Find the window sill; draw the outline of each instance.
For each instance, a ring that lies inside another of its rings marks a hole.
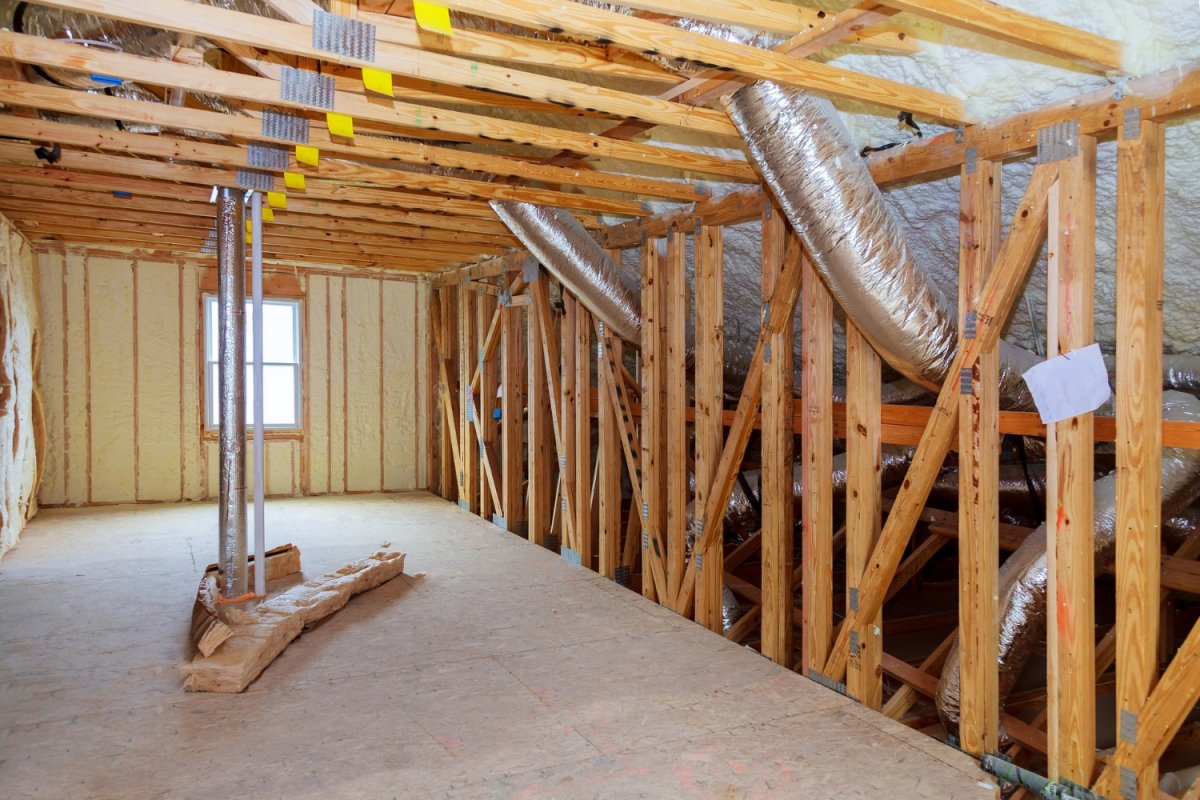
[[[295,429],[268,429],[264,431],[264,441],[288,440],[293,441],[304,441],[304,429],[297,428]],[[219,430],[206,428],[202,432],[202,441],[209,442],[216,442],[219,438]],[[251,441],[254,433],[247,429],[246,440]]]

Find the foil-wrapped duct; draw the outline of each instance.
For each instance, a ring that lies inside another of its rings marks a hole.
[[[757,82],[739,90],[726,99],[728,113],[745,140],[750,155],[834,297],[888,363],[911,380],[937,392],[955,356],[957,344],[956,316],[942,291],[916,262],[899,222],[887,206],[863,159],[853,148],[841,120],[827,100],[769,82]],[[1032,402],[1020,375],[1039,360],[1036,355],[1001,342],[1001,398],[1007,408],[1032,408]]]
[[[999,691],[1001,704],[1017,682],[1028,659],[1046,637],[1047,530],[1044,524],[1035,530],[1001,566],[999,575],[1000,627],[998,656],[999,666]],[[1170,519],[1195,500],[1200,491],[1200,451],[1171,448],[1164,448],[1161,477],[1164,519]],[[1095,562],[1098,573],[1112,568],[1115,559],[1116,499],[1116,472],[1096,482],[1094,490]],[[946,660],[938,686],[935,702],[944,726],[952,732],[957,730],[959,718],[960,676],[957,641]],[[1163,419],[1173,421],[1200,421],[1200,400],[1188,394],[1171,391],[1164,394]]]
[[[224,578],[223,595],[227,598],[240,597],[247,592],[247,530],[245,456],[246,431],[245,408],[245,302],[244,191],[223,187],[218,191],[217,202],[218,298],[219,424],[219,565]]]
[[[492,201],[491,205],[499,217],[541,263],[595,316],[622,340],[637,344],[640,340],[641,314],[638,287],[628,280],[602,247],[592,238],[578,221],[566,211],[527,203]]]

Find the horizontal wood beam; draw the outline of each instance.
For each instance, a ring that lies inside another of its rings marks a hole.
[[[487,217],[493,216],[489,206],[471,198],[503,199],[603,212],[618,215],[642,216],[648,214],[637,201],[613,200],[585,195],[409,171],[402,169],[371,166],[323,157],[316,168],[297,162],[294,154],[287,154],[287,170],[303,174],[317,182],[332,181],[432,192],[412,201],[420,208],[427,198],[429,205],[449,211]],[[281,171],[252,167],[249,151],[241,147],[189,140],[166,135],[152,135],[42,120],[0,116],[0,135],[118,152],[201,161],[234,169],[245,168],[276,175],[274,188],[283,191]],[[6,88],[0,80],[0,96]],[[406,195],[395,193],[397,200]]]
[[[1121,43],[1101,36],[1027,14],[988,0],[881,0],[885,5],[1006,42],[1079,63],[1101,71],[1123,70]]]
[[[724,67],[751,77],[782,82],[835,97],[861,101],[891,109],[910,111],[918,116],[949,124],[969,123],[964,101],[943,94],[806,60],[792,58],[777,52],[726,41],[662,24],[564,0],[447,0],[446,4],[455,9],[537,29],[566,31],[598,40],[607,40],[637,51],[687,59],[706,66]]]
[[[593,156],[713,174],[744,181],[758,180],[752,167],[746,162],[665,147],[603,139],[583,133],[467,113],[447,109],[343,92],[335,92],[334,109],[355,119],[403,128],[406,136],[424,130],[451,132],[493,141],[569,150],[584,156]],[[150,85],[178,87],[249,102],[321,113],[325,110],[282,98],[279,80],[109,52],[8,32],[0,32],[0,57],[43,66],[55,66],[120,77]],[[185,3],[190,8],[205,8]]]

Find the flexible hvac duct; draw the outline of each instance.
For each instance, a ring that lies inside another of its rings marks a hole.
[[[1046,527],[1044,523],[1000,566],[999,593],[1001,609],[999,648],[999,693],[1002,701],[1013,688],[1030,656],[1045,638],[1047,588]],[[1161,486],[1164,500],[1164,517],[1170,517],[1192,501],[1200,491],[1196,451],[1168,448],[1163,453]],[[1096,482],[1094,500],[1096,569],[1098,573],[1112,568],[1115,555],[1116,502],[1116,474],[1112,473]],[[958,730],[960,679],[957,641],[948,657],[940,679],[935,702],[944,726],[950,731]],[[1172,421],[1200,421],[1200,400],[1182,392],[1166,392],[1164,396],[1163,418]]]
[[[915,262],[898,221],[887,207],[862,158],[854,150],[840,120],[829,101],[764,81],[740,89],[726,101],[730,117],[743,135],[752,158],[834,297],[891,366],[913,381],[937,391],[950,366],[957,344],[957,327],[954,313],[943,292]],[[1020,375],[1040,359],[1018,348],[1001,345],[1001,393],[1008,407],[1032,408],[1032,402]]]
[[[506,225],[522,242],[534,257],[620,339],[633,343],[639,342],[641,321],[638,287],[627,281],[604,249],[593,239],[576,219],[564,210],[516,202],[492,201],[491,206]]]
[[[809,252],[814,264],[846,313],[895,369],[926,386],[941,386],[958,345],[954,319],[945,297],[911,255],[899,224],[890,213],[863,160],[855,153],[829,102],[766,82],[749,85],[727,99],[727,108],[762,176]],[[1045,529],[1040,527],[1005,563],[1002,573],[1001,646],[1000,681],[1002,698],[1017,680],[1035,642],[1043,636],[1046,610]],[[1171,450],[1164,453],[1163,494],[1165,507],[1175,508],[1184,503],[1200,469],[1200,452]],[[1007,407],[1030,407],[1029,395],[1019,376],[1039,359],[1036,355],[1001,342],[1001,404]],[[1098,481],[1095,492],[1096,554],[1100,562],[1111,559],[1115,510],[1115,475]],[[945,664],[937,698],[938,711],[949,730],[955,730],[958,718],[958,658],[952,655]],[[1164,418],[1187,419],[1200,415],[1200,400],[1173,391],[1164,396]]]
[[[224,580],[222,591],[224,598],[241,598],[247,591],[247,530],[245,466],[245,286],[244,227],[244,191],[223,186],[217,193],[218,309],[219,415],[219,564]]]

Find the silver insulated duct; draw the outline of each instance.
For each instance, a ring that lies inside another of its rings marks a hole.
[[[725,100],[728,113],[745,140],[749,153],[834,297],[888,363],[908,378],[937,392],[953,359],[957,344],[957,325],[954,311],[941,289],[929,279],[908,248],[902,228],[886,204],[863,159],[855,150],[831,102],[768,82],[759,82],[741,89]],[[1036,355],[1001,342],[1001,401],[1009,408],[1032,408],[1032,401],[1020,375],[1040,360]]]
[[[795,231],[802,238],[814,264],[848,316],[869,337],[889,364],[915,381],[937,388],[942,384],[957,347],[956,323],[946,298],[911,255],[900,226],[887,207],[862,158],[854,150],[830,102],[765,82],[744,87],[726,100],[727,111],[747,143],[750,154]],[[1035,644],[1044,636],[1046,609],[1045,531],[1031,537],[1006,561],[1002,571],[1001,650],[1000,676],[1001,700],[1016,682]],[[1200,452],[1168,451],[1163,464],[1164,505],[1170,509],[1185,504],[1200,469]],[[1030,408],[1032,404],[1020,375],[1040,357],[1001,341],[1001,405],[1008,408]],[[1101,563],[1111,559],[1115,510],[1115,475],[1099,481],[1095,490],[1096,556]],[[953,654],[946,662],[937,697],[938,710],[947,728],[956,731],[958,718],[958,658]],[[1200,400],[1173,392],[1165,395],[1164,418],[1185,420],[1200,412]]]
[[[605,250],[590,236],[577,219],[564,210],[517,202],[492,201],[490,205],[505,224],[525,245],[533,256],[618,337],[627,342],[640,343],[640,287],[626,283],[621,272]]]
[[[222,594],[225,599],[239,598],[247,593],[247,534],[245,456],[245,266],[244,243],[244,191],[222,186],[217,197],[218,300],[219,422],[219,564],[224,580]]]

